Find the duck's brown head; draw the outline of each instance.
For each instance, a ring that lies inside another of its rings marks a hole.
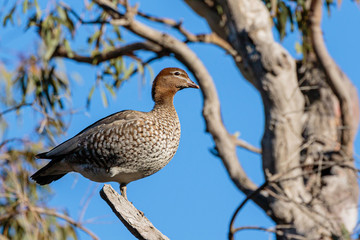
[[[192,82],[189,77],[185,71],[179,68],[166,68],[162,70],[156,77],[153,83],[152,90],[152,97],[156,104],[166,103],[172,103],[174,95],[180,90],[186,88],[199,88],[199,86]]]

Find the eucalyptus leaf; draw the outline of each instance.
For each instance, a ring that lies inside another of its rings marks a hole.
[[[69,41],[65,39],[64,42],[64,46],[67,53],[70,58],[73,58],[74,56],[74,54],[70,46],[70,45]]]
[[[113,98],[117,97],[116,96],[116,94],[112,86],[106,83],[105,82],[105,86],[108,91],[109,91]]]
[[[128,79],[133,72],[134,68],[134,63],[132,62],[129,66],[127,70],[125,71],[124,72],[123,79]]]
[[[13,17],[13,15],[16,9],[16,3],[11,9],[9,13],[4,17],[3,22],[3,26],[6,26],[8,21],[9,21],[13,24],[14,24]]]
[[[104,107],[108,107],[108,101],[105,93],[103,89],[101,88],[100,90],[102,102]]]

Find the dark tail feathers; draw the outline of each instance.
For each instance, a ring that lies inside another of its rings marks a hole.
[[[41,185],[45,185],[50,183],[59,179],[65,175],[67,174],[65,173],[66,174],[52,175],[45,176],[37,175],[35,174],[31,176],[31,180],[32,179],[37,183]]]
[[[43,152],[38,154],[35,156],[35,157],[39,159],[48,159],[48,157],[46,157],[46,156],[48,152]]]
[[[52,160],[45,166],[39,170],[34,174],[31,177],[35,182],[41,185],[45,185],[57,180],[67,174],[68,173],[54,174],[50,174],[46,172],[50,172],[52,171],[48,171],[55,163],[56,165],[56,160]]]

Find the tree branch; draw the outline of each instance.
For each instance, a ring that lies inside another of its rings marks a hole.
[[[298,85],[295,60],[291,56],[281,45],[275,42],[272,31],[272,24],[270,15],[262,0],[222,0],[216,2],[222,6],[223,12],[221,18],[226,20],[223,24],[225,30],[218,32],[219,36],[228,41],[241,57],[242,61],[236,64],[244,77],[257,88],[262,98],[264,106],[265,121],[264,134],[262,140],[262,152],[263,166],[265,177],[285,172],[289,169],[300,164],[300,150],[302,142],[302,120],[304,112],[304,98]],[[281,188],[290,196],[297,201],[302,201],[309,198],[301,178],[297,178],[291,181],[281,182]],[[273,208],[277,214],[274,220],[286,217],[287,213]],[[301,168],[291,173],[295,176],[301,174]],[[211,21],[208,15],[203,14],[207,21]],[[276,205],[284,210],[285,204]],[[215,28],[210,24],[211,28],[215,31],[220,28]]]
[[[262,191],[267,187],[271,188],[271,185],[279,188],[275,185],[284,181],[288,181],[292,179],[296,179],[302,176],[292,176],[291,172],[304,168],[309,167],[313,167],[317,164],[302,164],[288,170],[288,172],[279,173],[271,176],[255,191],[244,199],[238,207],[234,212],[229,225],[228,239],[233,240],[235,233],[241,230],[246,229],[246,227],[242,227],[236,228],[233,227],[235,220],[237,216],[240,211],[251,198],[256,194]],[[318,212],[311,210],[307,205],[303,203],[299,203],[293,199],[288,197],[284,191],[278,190],[279,193],[276,193],[269,189],[265,189],[276,199],[281,200],[285,202],[291,202],[296,205],[305,214],[309,217],[317,224],[321,225],[325,228],[327,228],[330,232],[335,228],[327,226],[327,216],[323,216]],[[346,167],[350,169],[355,172],[359,170],[353,168],[352,166],[346,163],[340,164],[342,163],[329,162],[331,163],[316,163],[319,164],[323,164],[325,169],[334,166],[339,166]],[[296,239],[307,239],[302,236],[297,234],[295,235],[291,233],[286,233],[282,230],[282,235],[286,235],[288,237]],[[317,168],[317,171],[321,171],[321,168]],[[287,175],[291,175],[290,179]],[[309,173],[302,173],[305,174],[311,174]],[[316,172],[315,170],[312,171]],[[282,195],[278,194],[281,193]]]
[[[234,136],[234,141],[236,145],[247,150],[252,152],[261,154],[262,152],[262,150],[261,149],[256,147],[241,139],[239,139]]]
[[[341,142],[343,150],[348,156],[352,156],[353,152],[353,142],[359,122],[359,104],[356,89],[348,78],[337,65],[326,48],[321,28],[322,8],[323,0],[312,0],[310,8],[310,22],[311,40],[314,51],[318,60],[322,66],[326,75],[328,83],[334,93],[339,100],[343,129],[341,136]]]
[[[115,24],[117,19],[122,19],[121,24],[127,22],[124,27],[135,34],[159,45],[168,51],[174,53],[175,57],[187,67],[194,75],[198,81],[201,90],[204,97],[203,115],[205,119],[207,127],[215,142],[219,154],[232,180],[237,187],[247,195],[250,194],[258,188],[248,177],[238,160],[236,152],[236,146],[231,135],[227,131],[222,121],[220,111],[220,104],[214,83],[206,68],[201,61],[191,49],[183,42],[175,38],[168,34],[160,32],[133,19],[134,18],[123,19],[125,15],[117,12],[116,8],[109,0],[93,0],[97,4],[110,14],[115,19],[111,21]],[[256,203],[266,211],[270,209],[265,196],[260,193],[252,198]]]
[[[235,211],[232,217],[229,225],[229,229],[228,238],[229,240],[233,240],[234,239],[234,235],[238,230],[233,228],[233,225],[236,217],[239,212],[247,202],[249,200],[254,196],[262,191],[268,185],[268,181],[265,181],[257,190],[250,194],[246,197]]]
[[[217,10],[216,6],[213,6],[218,3],[218,1],[211,3],[208,1],[189,0],[185,0],[186,3],[200,16],[201,16],[206,19],[211,29],[216,33],[223,39],[227,39],[226,36],[226,31],[224,27],[226,21],[226,17],[224,14],[220,15]]]
[[[217,20],[211,16],[215,14],[213,8],[208,6],[203,1],[185,0],[191,7],[207,20],[211,28],[223,39],[227,39],[241,57],[242,61],[236,64],[246,79],[256,87],[260,93],[264,104],[265,116],[265,130],[262,141],[262,147],[263,169],[267,169],[270,174],[285,172],[291,167],[299,165],[300,157],[299,151],[301,143],[302,122],[304,99],[298,87],[295,61],[283,47],[276,43],[273,37],[271,19],[268,11],[263,3],[259,0],[222,0],[215,3],[221,5],[223,13],[218,13]],[[289,189],[289,193],[295,197],[306,196],[304,186],[300,179],[283,183],[285,189]]]
[[[131,202],[127,201],[124,197],[119,194],[109,185],[106,183],[100,192],[101,197],[106,201],[116,215],[130,232],[137,238],[143,240],[168,240],[168,238],[155,228],[152,224],[143,214],[143,213],[136,209]]]
[[[93,56],[83,56],[76,53],[67,51],[64,46],[59,46],[52,57],[62,57],[74,60],[80,62],[88,63],[97,65],[105,61],[126,55],[133,55],[133,52],[139,50],[144,50],[153,52],[157,53],[161,53],[162,49],[160,46],[150,42],[137,42],[130,44],[116,48],[116,49]]]
[[[168,18],[161,18],[149,15],[139,11],[136,13],[140,16],[152,21],[164,24],[173,28],[174,28],[180,32],[186,39],[185,43],[186,42],[195,42],[210,43],[215,45],[225,50],[228,54],[232,55],[234,59],[238,62],[240,62],[241,58],[228,42],[221,38],[214,32],[213,32],[209,34],[200,34],[196,35],[190,32],[183,27],[182,21],[176,21],[172,19]]]

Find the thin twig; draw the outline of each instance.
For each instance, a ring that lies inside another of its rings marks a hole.
[[[100,240],[99,239],[93,232],[86,228],[80,223],[76,221],[68,216],[57,212],[52,210],[40,208],[38,207],[33,207],[30,209],[40,214],[44,214],[54,216],[58,218],[60,218],[64,220],[70,224],[80,229],[89,235],[92,239],[96,240]]]
[[[235,211],[231,219],[229,227],[229,234],[228,236],[229,240],[233,240],[234,234],[236,232],[240,229],[242,228],[238,228],[234,229],[233,226],[235,219],[237,215],[247,202],[255,195],[259,193],[263,190],[269,185],[274,183],[278,183],[284,181],[292,180],[295,178],[301,177],[305,175],[306,175],[306,173],[300,174],[302,175],[292,176],[287,178],[283,178],[292,171],[293,171],[299,168],[303,168],[313,166],[311,167],[322,165],[322,170],[335,166],[339,166],[349,168],[355,171],[359,171],[359,169],[357,169],[345,163],[331,162],[327,162],[325,163],[324,162],[320,163],[302,164],[288,170],[288,171],[283,173],[279,173],[275,175],[270,176],[267,181],[265,181],[262,185],[258,187],[258,189],[246,197]],[[297,202],[293,201],[285,195],[284,196],[284,201],[292,201],[293,203],[300,204]],[[271,191],[267,191],[271,194],[275,194],[277,193],[275,193]],[[277,196],[273,195],[275,197],[281,197],[277,194]],[[305,205],[301,205],[301,206],[305,207],[307,206]],[[325,218],[327,217],[325,216],[319,215],[321,216]]]
[[[81,203],[82,206],[81,211],[79,215],[78,220],[79,222],[83,222],[84,217],[91,200],[95,195],[99,184],[98,182],[92,189],[91,193],[88,196],[87,195],[85,200],[83,199]]]
[[[0,117],[1,117],[6,114],[10,112],[14,111],[26,106],[31,106],[35,103],[34,102],[32,103],[22,103],[17,105],[5,110],[2,112],[0,112]]]
[[[25,144],[27,143],[31,143],[32,141],[26,139],[20,138],[10,138],[12,139],[7,139],[0,143],[0,149],[1,149],[7,144],[13,142],[20,142]]]
[[[252,152],[260,154],[262,153],[262,150],[261,149],[254,146],[244,140],[240,139],[239,139],[234,136],[234,141],[236,145]]]
[[[267,228],[256,226],[245,226],[234,229],[234,233],[243,230],[258,230],[267,232],[274,233],[280,236],[284,236],[286,234],[286,236],[292,239],[296,239],[301,240],[307,239],[306,238],[300,235],[285,233],[283,230],[280,230],[285,227],[280,226],[282,225],[278,225],[273,228]]]
[[[110,24],[110,22],[102,20],[100,15],[96,20],[86,20],[82,19],[82,17],[78,14],[69,6],[63,2],[60,2],[59,5],[60,5],[69,12],[82,24]]]
[[[238,213],[242,208],[248,201],[249,200],[254,196],[258,194],[267,186],[269,182],[267,181],[265,181],[262,185],[258,187],[255,191],[248,195],[247,196],[241,203],[237,209],[235,211],[231,219],[229,227],[228,239],[231,240],[235,239],[234,238],[234,233],[237,232],[233,229],[233,225],[236,217]]]

